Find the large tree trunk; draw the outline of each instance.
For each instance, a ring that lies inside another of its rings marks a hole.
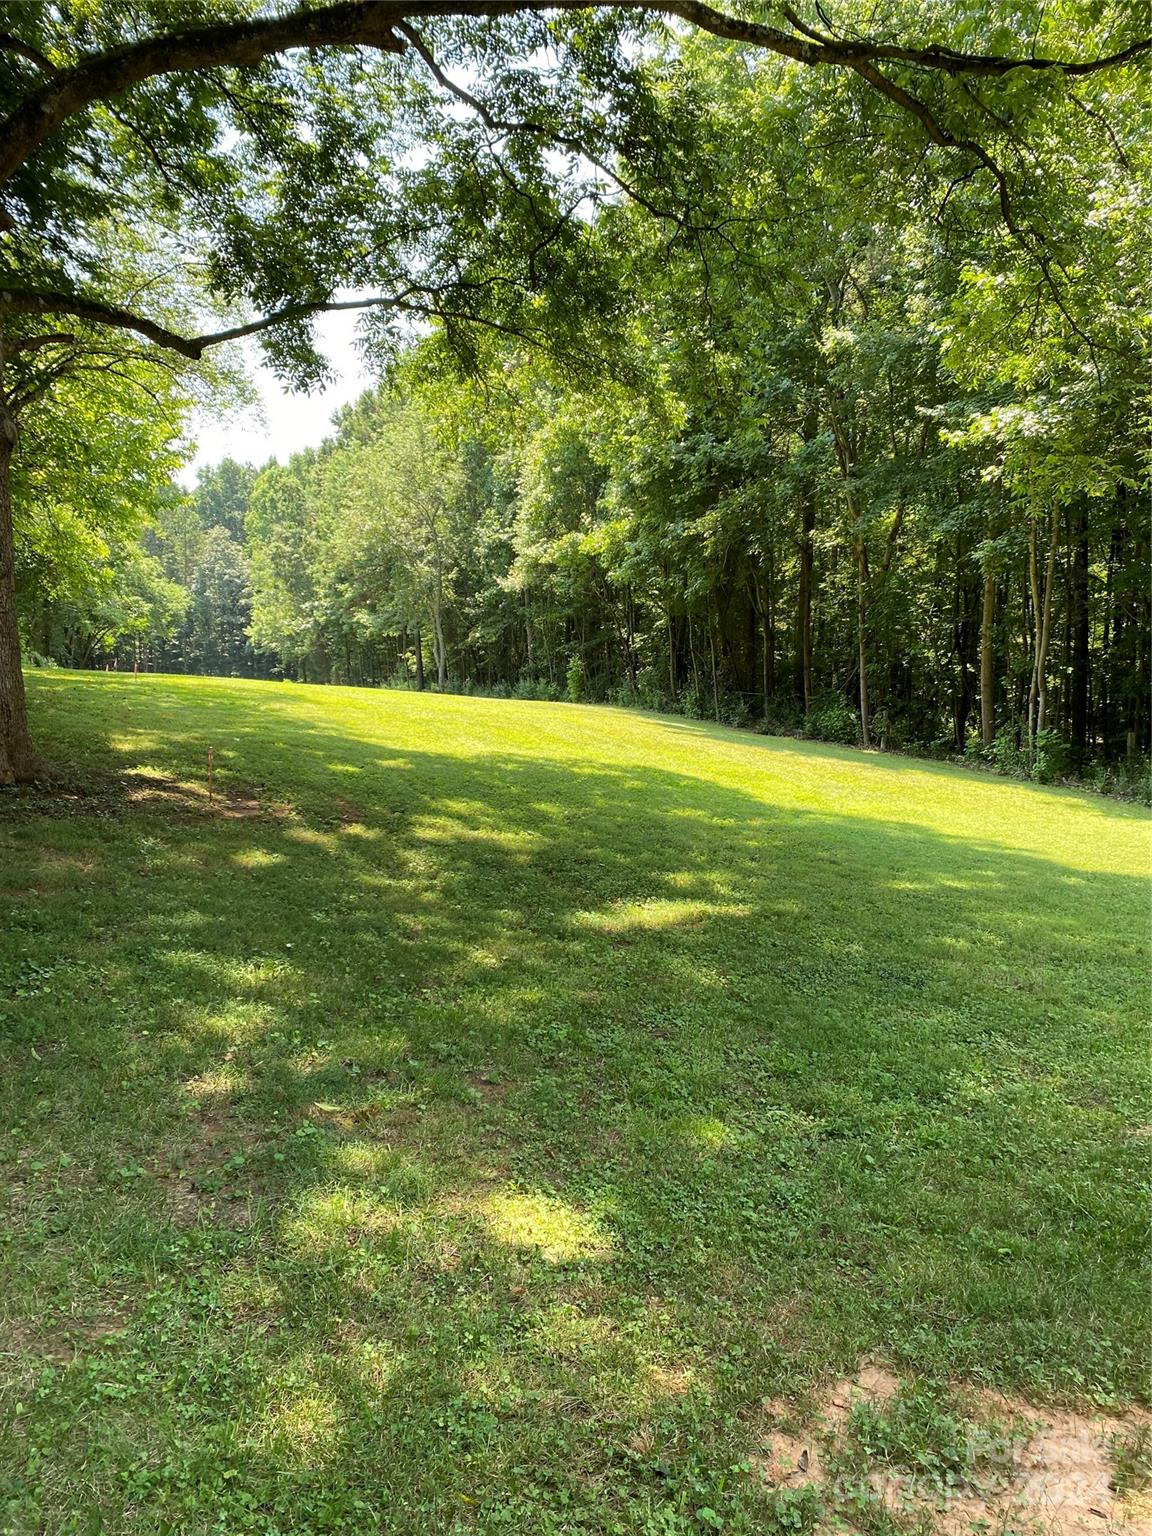
[[[11,493],[11,464],[18,434],[16,419],[5,404],[0,404],[0,784],[28,782],[36,777],[39,766],[28,728],[16,604],[14,532]]]
[[[995,633],[996,574],[990,569],[986,569],[984,576],[983,603],[980,637],[980,691],[981,737],[983,746],[989,747],[993,744],[995,736]]]

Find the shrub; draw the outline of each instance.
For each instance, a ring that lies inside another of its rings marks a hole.
[[[1030,756],[1029,774],[1036,782],[1049,783],[1069,775],[1072,767],[1070,746],[1054,730],[1044,730],[1037,734],[1033,751]]]
[[[737,728],[746,729],[751,724],[752,713],[744,697],[740,695],[725,694],[720,697],[719,715],[721,723]]]
[[[844,745],[858,745],[860,741],[860,729],[858,716],[837,694],[817,699],[805,717],[802,734],[809,738]]]
[[[569,664],[566,679],[568,701],[575,703],[581,703],[585,697],[585,677],[582,659],[578,654],[574,654]]]
[[[556,702],[562,697],[561,692],[557,687],[546,679],[523,676],[518,680],[510,696],[522,700]]]
[[[694,686],[689,686],[682,690],[678,696],[673,707],[673,712],[691,718],[700,719],[710,712],[706,705],[701,691]]]

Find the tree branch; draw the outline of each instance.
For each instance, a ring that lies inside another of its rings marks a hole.
[[[33,46],[10,33],[0,33],[0,52],[14,53],[32,64],[43,73],[53,75],[59,73],[58,68],[42,53]]]
[[[681,215],[652,203],[639,190],[594,156],[579,140],[533,120],[508,120],[497,118],[480,99],[452,79],[441,69],[432,52],[416,29],[406,22],[399,22],[395,29],[407,39],[441,88],[472,109],[490,131],[504,135],[517,132],[532,134],[582,157],[628,197],[658,219],[671,221],[683,228],[686,220]]]
[[[8,350],[14,353],[35,351],[51,345],[75,344],[77,337],[69,333],[53,333],[27,338],[17,339],[8,343]]]
[[[208,348],[263,332],[280,325],[316,314],[388,307],[401,309],[408,295],[419,290],[411,287],[394,296],[378,296],[346,301],[321,300],[292,303],[249,323],[193,337],[186,337],[124,308],[57,291],[0,289],[0,314],[65,314],[97,324],[135,332],[158,346],[177,353],[193,361],[199,361]]]
[[[23,102],[0,128],[0,186],[10,179],[31,153],[66,121],[95,102],[112,97],[153,76],[256,64],[270,56],[296,48],[363,47],[401,53],[405,46],[394,30],[405,20],[440,16],[479,17],[606,9],[672,16],[715,36],[763,49],[810,66],[850,67],[868,79],[863,67],[894,61],[951,75],[998,77],[1019,69],[1079,76],[1120,65],[1152,49],[1152,38],[1141,38],[1114,54],[1088,61],[962,53],[936,43],[924,48],[790,32],[724,13],[696,0],[499,0],[346,0],[340,4],[152,37],[86,59],[71,68],[58,71]]]

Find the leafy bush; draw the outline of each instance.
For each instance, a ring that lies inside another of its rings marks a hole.
[[[677,699],[674,711],[689,718],[702,719],[711,714],[711,709],[702,691],[693,685],[682,690]]]
[[[968,761],[987,763],[1001,773],[1042,783],[1051,783],[1071,776],[1073,771],[1072,753],[1069,745],[1054,729],[1038,732],[1034,745],[1019,741],[1015,727],[1005,726],[998,731],[991,745],[984,746],[979,736],[973,732],[966,743],[964,755]]]
[[[860,728],[858,716],[837,694],[816,699],[805,718],[802,733],[807,738],[845,745],[858,745],[860,741]]]
[[[574,654],[570,662],[567,671],[566,683],[568,700],[573,703],[583,702],[585,695],[585,677],[583,663],[579,654]]]
[[[1037,734],[1033,751],[1030,756],[1029,776],[1037,782],[1048,783],[1066,777],[1071,773],[1072,765],[1070,747],[1056,731],[1044,730]]]
[[[1134,756],[1112,764],[1096,764],[1085,773],[1085,782],[1099,793],[1136,801],[1147,805],[1152,804],[1152,760],[1147,757]]]
[[[511,696],[521,700],[556,702],[562,698],[561,689],[546,679],[525,676],[520,678],[512,692]]]
[[[737,694],[721,695],[719,713],[721,723],[737,728],[746,729],[751,725],[752,712],[744,697]]]

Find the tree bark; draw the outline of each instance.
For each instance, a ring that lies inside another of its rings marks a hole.
[[[714,633],[711,623],[709,623],[709,640],[714,701],[714,715],[716,723],[720,723],[720,715],[718,689],[718,680]]]

